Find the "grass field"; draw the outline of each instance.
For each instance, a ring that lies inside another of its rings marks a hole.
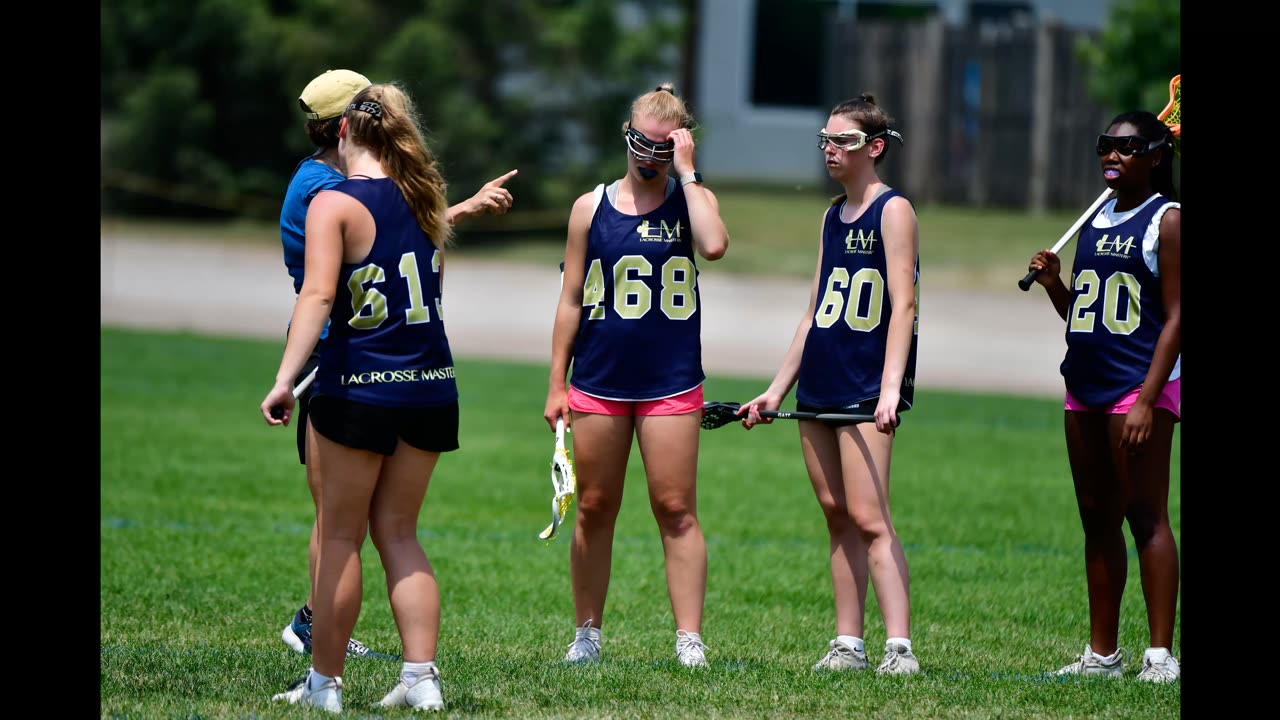
[[[709,542],[709,587],[703,633],[712,667],[695,673],[677,665],[660,543],[647,503],[638,451],[633,453],[614,552],[614,569],[605,621],[605,663],[582,669],[557,664],[573,634],[567,535],[547,545],[535,539],[548,520],[550,433],[541,417],[548,371],[543,366],[459,360],[462,449],[441,461],[422,512],[421,537],[441,582],[443,617],[440,655],[448,717],[615,718],[1148,718],[1180,715],[1181,687],[1137,683],[1133,664],[1124,680],[1059,680],[1042,674],[1073,659],[1089,638],[1081,538],[1063,444],[1059,402],[921,391],[901,430],[894,459],[893,512],[911,566],[914,645],[924,672],[908,678],[811,672],[835,633],[825,529],[801,462],[795,424],[783,421],[745,433],[735,425],[703,433],[699,483],[700,518]],[[256,409],[279,363],[279,343],[101,330],[101,716],[139,718],[316,717],[268,700],[310,665],[280,642],[279,633],[306,595],[307,544],[313,511],[294,449],[293,430],[267,428]],[[400,652],[382,571],[371,542],[363,552],[365,600],[355,636],[379,651]],[[347,717],[379,716],[366,709],[396,682],[397,662],[349,660],[345,672]],[[1148,638],[1137,564],[1132,549],[1120,642],[1139,658]],[[742,400],[764,388],[763,380],[712,377],[706,386],[707,399]],[[886,637],[873,594],[868,601],[867,644],[874,663]],[[1170,508],[1176,536],[1180,530],[1180,433],[1175,442]]]
[[[932,287],[980,288],[1009,287],[1025,273],[1027,262],[1036,251],[1051,246],[1079,215],[1073,211],[1036,215],[1012,211],[939,206],[919,208],[922,279]],[[715,265],[720,272],[782,274],[811,277],[815,270],[819,225],[829,197],[815,191],[772,191],[716,190],[731,237],[730,251]],[[245,221],[209,223],[128,220],[104,218],[102,232],[159,238],[186,238],[279,246],[278,225]],[[558,264],[563,255],[564,233],[472,235],[465,224],[459,229],[455,251],[459,255],[534,262],[544,266]]]

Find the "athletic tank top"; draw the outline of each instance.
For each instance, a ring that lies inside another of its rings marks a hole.
[[[619,212],[606,191],[594,214],[588,238],[582,312],[574,351],[572,385],[580,391],[599,398],[627,401],[655,400],[684,393],[699,386],[705,379],[701,361],[700,299],[687,205],[682,190],[675,185],[659,208],[640,216]]]
[[[819,407],[842,407],[880,396],[892,306],[887,284],[887,259],[883,241],[882,218],[885,204],[902,193],[890,188],[875,199],[853,223],[844,223],[840,217],[841,208],[848,200],[832,206],[827,213],[823,229],[819,294],[813,322],[807,334],[798,377],[797,402]],[[900,394],[903,402],[909,407],[913,404],[918,333],[913,333]],[[919,257],[914,265],[917,296],[919,287]]]
[[[1154,218],[1170,201],[1157,193],[1128,218],[1111,227],[1097,228],[1092,217],[1079,235],[1072,273],[1071,302],[1066,331],[1067,352],[1060,368],[1068,391],[1089,408],[1107,407],[1144,383],[1152,362],[1157,341],[1166,321],[1160,280],[1144,256],[1144,238]],[[1115,204],[1113,199],[1098,212]]]
[[[316,394],[335,396],[366,404],[389,407],[423,407],[449,404],[458,398],[452,358],[442,319],[440,271],[441,255],[423,230],[399,188],[390,178],[347,180],[333,188],[355,198],[368,208],[376,223],[376,237],[369,255],[357,264],[343,264],[330,321],[330,337],[322,344],[319,370],[314,384]]]

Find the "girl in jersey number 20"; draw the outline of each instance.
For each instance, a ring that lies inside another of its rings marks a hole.
[[[696,168],[691,115],[668,83],[635,99],[622,130],[628,158],[627,175],[576,200],[569,221],[562,290],[554,322],[550,382],[544,417],[553,429],[561,416],[572,429],[578,484],[576,521],[571,546],[571,575],[576,618],[575,636],[564,659],[572,663],[599,661],[615,524],[623,498],[623,483],[633,439],[637,438],[645,467],[651,507],[660,531],[676,631],[676,658],[692,668],[707,665],[701,629],[706,589],[707,548],[697,515],[696,482],[699,433],[703,404],[700,328],[701,313],[695,252],[707,261],[722,258],[730,240],[715,195],[703,185]],[[572,361],[572,383],[565,382]]]
[[[1173,135],[1154,113],[1137,111],[1118,115],[1095,145],[1105,183],[1116,194],[1086,223],[1078,239],[1070,286],[1061,283],[1059,258],[1051,250],[1041,250],[1029,263],[1061,318],[1066,321],[1067,352],[1060,369],[1065,381],[1065,431],[1067,448],[1085,541],[1086,574],[1091,630],[1083,655],[1057,672],[1063,675],[1122,676],[1127,651],[1117,645],[1121,602],[1127,576],[1127,550],[1122,528],[1126,518],[1137,549],[1152,645],[1144,651],[1138,680],[1170,683],[1180,678],[1180,665],[1172,653],[1179,579],[1178,551],[1167,513],[1174,425],[1180,420],[1180,205],[1173,182]]]
[[[836,105],[819,137],[828,172],[846,191],[829,206],[822,221],[817,269],[808,306],[781,367],[767,390],[742,408],[745,428],[763,422],[759,410],[776,410],[798,380],[797,410],[815,412],[874,413],[874,425],[799,421],[799,429],[805,464],[828,527],[837,634],[816,670],[862,670],[872,667],[864,646],[864,616],[869,577],[873,582],[888,636],[877,673],[910,675],[920,670],[910,639],[909,571],[903,548],[890,517],[890,462],[899,413],[912,407],[917,346],[918,226],[912,203],[877,177],[876,166],[883,161],[891,142],[903,139],[870,94]]]

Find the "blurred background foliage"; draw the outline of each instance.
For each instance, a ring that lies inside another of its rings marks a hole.
[[[620,150],[620,129],[633,98],[665,79],[676,83],[678,94],[685,79],[671,74],[681,66],[690,0],[654,0],[622,4],[609,0],[486,0],[478,13],[476,0],[380,0],[194,0],[185,4],[148,0],[114,0],[101,6],[103,214],[273,218],[295,163],[312,151],[296,98],[310,79],[330,68],[352,68],[376,82],[398,81],[412,94],[450,186],[450,201],[464,200],[484,182],[515,167],[523,170],[510,184],[524,208],[569,207],[581,189],[624,170],[625,156]]]
[[[1078,51],[1088,67],[1089,86],[1092,94],[1105,105],[1117,108],[1149,108],[1158,113],[1170,101],[1167,80],[1160,82],[1152,79],[1170,78],[1181,73],[1180,43],[1181,35],[1180,2],[1165,0],[1121,0],[1112,6],[1109,18],[1096,42],[1081,43]]]
[[[378,82],[397,81],[407,88],[419,106],[427,134],[449,182],[451,203],[465,199],[486,181],[516,167],[522,171],[509,185],[519,199],[522,223],[545,226],[566,215],[575,196],[625,170],[620,131],[632,98],[670,79],[698,117],[691,93],[700,0],[234,0],[115,0],[101,4],[101,67],[102,215],[116,216],[274,220],[293,167],[312,151],[295,98],[310,79],[329,68],[350,68]],[[1151,81],[1180,71],[1180,3],[1167,0],[1117,0],[1099,38],[1076,49],[1089,71],[1091,92],[1109,107],[1163,108],[1168,85]]]

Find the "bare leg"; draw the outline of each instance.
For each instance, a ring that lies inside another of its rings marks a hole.
[[[367,532],[371,500],[384,457],[377,453],[349,448],[334,442],[317,433],[312,433],[308,440],[314,440],[312,458],[321,493],[320,546],[313,617],[313,666],[319,674],[339,677],[343,671],[348,643],[358,616],[362,599],[362,577],[360,550]]]
[[[1138,553],[1143,591],[1147,606],[1151,646],[1172,649],[1178,595],[1179,563],[1177,545],[1169,523],[1168,504],[1170,464],[1175,418],[1168,410],[1156,409],[1153,414],[1152,434],[1144,445],[1132,453],[1115,445],[1114,455],[1128,502],[1125,511]],[[1122,435],[1125,415],[1112,415],[1110,422],[1111,437],[1117,442]]]
[[[1095,653],[1108,657],[1117,650],[1120,609],[1127,578],[1127,552],[1123,531],[1125,501],[1120,481],[1114,466],[1108,430],[1109,417],[1101,413],[1065,411],[1065,426],[1068,452],[1079,512],[1085,536],[1085,554],[1091,629],[1090,645]]]
[[[385,460],[372,501],[370,520],[370,533],[385,569],[389,600],[400,634],[406,662],[435,661],[440,625],[440,595],[434,572],[417,535],[418,520],[430,478],[441,454],[417,449],[400,440],[394,454]]]
[[[871,579],[884,620],[888,637],[910,638],[909,570],[901,542],[893,525],[890,510],[890,463],[894,436],[878,432],[872,422],[841,427],[837,434],[840,450],[840,456],[849,513],[867,551]],[[865,580],[860,590],[865,597]]]
[[[635,419],[636,431],[647,477],[651,507],[662,538],[668,586],[677,629],[700,634],[707,585],[707,551],[705,539],[697,517],[696,484],[701,410],[689,414],[666,416],[642,416]]]
[[[307,483],[312,496],[316,512],[309,544],[309,593],[306,601],[306,605],[313,608],[320,541],[319,523],[320,511],[320,490],[318,481],[312,469],[312,462],[315,431],[311,426],[308,416],[307,439],[305,450],[305,470]]]
[[[849,513],[840,462],[840,452],[834,429],[820,422],[800,421],[799,426],[802,447],[809,476],[826,522],[830,540],[830,557],[837,626],[837,634],[863,638],[865,630],[865,603],[868,585],[867,549]]]
[[[634,424],[633,417],[573,412],[573,447],[578,505],[571,549],[571,572],[577,625],[581,627],[589,618],[595,627],[601,627],[611,571],[612,547],[616,522],[622,502],[626,466],[631,447]]]

